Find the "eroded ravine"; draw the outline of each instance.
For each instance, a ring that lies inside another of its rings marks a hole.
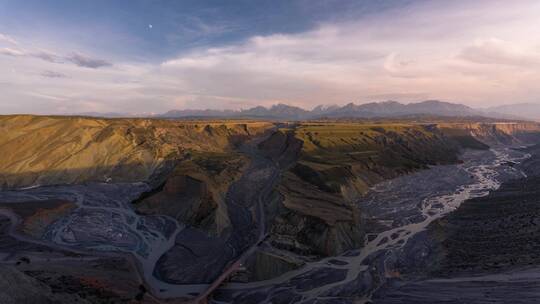
[[[57,221],[47,229],[42,241],[25,238],[26,242],[45,244],[51,247],[68,248],[81,252],[120,252],[132,254],[137,260],[144,279],[151,289],[154,295],[165,298],[191,297],[204,291],[209,284],[173,284],[165,282],[156,277],[155,272],[159,259],[175,245],[176,238],[186,227],[169,216],[158,215],[152,216],[141,215],[134,210],[132,204],[141,194],[150,190],[149,186],[144,183],[109,184],[105,183],[89,183],[83,185],[36,186],[16,190],[0,192],[0,200],[12,203],[53,199],[62,199],[74,203],[77,207],[67,216]],[[253,240],[248,240],[251,245],[247,249],[239,248],[239,255],[244,251],[253,251],[253,246],[265,237],[265,220],[263,209],[264,200],[275,186],[279,173],[278,167],[271,160],[259,155],[255,145],[265,138],[260,138],[245,145],[241,150],[252,159],[249,167],[227,196],[227,202],[233,211],[230,215],[235,225],[235,235],[246,235],[239,240],[232,238],[232,242],[241,242],[243,247],[247,237],[255,236]],[[255,182],[257,186],[250,190],[253,194],[247,197],[242,184]],[[254,208],[256,219],[246,218],[249,212],[235,212]],[[14,215],[9,213],[14,226],[19,224]],[[219,255],[219,252],[208,252],[208,254]],[[254,228],[255,232],[250,231],[246,228]],[[253,222],[257,225],[251,227]],[[231,248],[236,245],[231,243]],[[221,269],[215,269],[218,273]]]
[[[317,303],[338,298],[360,301],[368,301],[369,295],[381,285],[385,277],[391,275],[392,269],[386,269],[387,260],[407,243],[409,239],[425,229],[433,221],[451,212],[467,199],[484,196],[499,187],[502,179],[520,176],[524,173],[507,164],[518,162],[529,157],[529,155],[505,148],[497,148],[488,152],[478,153],[460,165],[446,166],[470,175],[471,180],[468,184],[455,186],[454,190],[446,189],[439,189],[443,194],[434,193],[420,200],[418,210],[422,220],[386,230],[380,233],[373,239],[367,242],[361,250],[354,250],[337,257],[331,257],[309,264],[299,269],[270,280],[244,284],[230,284],[225,287],[231,294],[218,302],[230,302],[225,299],[245,299],[250,295],[262,303],[269,303],[285,295],[299,303],[312,303],[317,300]],[[322,284],[313,283],[307,284],[311,280],[319,280]],[[386,187],[391,181],[373,188]],[[375,278],[373,271],[378,272],[380,278]],[[431,170],[427,170],[417,174],[427,174]],[[410,179],[410,175],[401,179]],[[375,270],[374,265],[381,266]],[[353,287],[357,291],[350,291]],[[506,176],[501,177],[501,173]]]
[[[250,283],[232,283],[225,286],[220,293],[228,295],[224,299],[216,298],[216,302],[230,302],[251,297],[255,298],[261,303],[274,301],[280,297],[286,296],[295,302],[309,303],[317,299],[321,301],[344,297],[360,299],[374,291],[391,269],[385,269],[386,261],[413,236],[422,231],[433,221],[456,209],[464,200],[485,195],[490,191],[498,188],[501,182],[499,176],[502,171],[517,170],[505,164],[509,162],[518,162],[529,156],[508,149],[493,149],[489,158],[482,154],[472,156],[462,164],[448,167],[473,177],[466,184],[452,185],[453,189],[440,189],[425,197],[419,196],[418,213],[421,220],[413,221],[381,232],[367,242],[361,250],[353,250],[339,256],[326,258],[306,265],[299,269],[270,280]],[[141,216],[133,210],[131,203],[141,193],[149,190],[147,184],[91,184],[75,186],[62,186],[40,187],[15,191],[5,191],[0,193],[3,201],[19,202],[31,200],[44,200],[52,198],[61,198],[74,202],[78,208],[69,216],[51,226],[43,238],[49,242],[78,250],[117,251],[131,253],[140,263],[143,276],[155,295],[166,298],[181,297],[198,294],[207,288],[207,284],[192,284],[182,285],[166,283],[156,278],[154,271],[158,259],[173,246],[177,236],[185,227],[168,216]],[[263,194],[271,189],[277,178],[277,167],[253,154],[253,159],[257,161],[246,174],[253,175],[261,171],[266,179],[261,181]],[[389,181],[375,187],[373,193],[389,187],[397,181]],[[402,177],[404,183],[418,177]],[[263,235],[265,227],[259,228],[258,237]],[[258,220],[264,222],[264,214],[259,213]],[[416,174],[428,174],[432,168]],[[262,200],[258,197],[256,205],[262,204]],[[395,209],[395,217],[402,210]],[[374,270],[374,264],[383,266]],[[516,171],[511,174],[523,174]]]

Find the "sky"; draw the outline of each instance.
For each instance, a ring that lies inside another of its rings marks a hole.
[[[61,114],[95,112],[106,113],[113,112],[138,114],[161,113],[174,109],[238,109],[284,103],[309,109],[321,104],[342,104],[392,100],[406,102],[434,99],[482,107],[516,103],[537,103],[540,98],[540,2],[535,0],[498,1],[356,0],[191,1],[129,0],[0,0],[0,114],[26,113],[41,114]]]

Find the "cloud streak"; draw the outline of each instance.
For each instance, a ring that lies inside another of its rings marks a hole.
[[[25,54],[24,52],[17,49],[9,48],[10,47],[6,47],[4,48],[0,48],[0,53],[1,55],[14,56],[14,57],[19,56],[24,56]]]
[[[94,58],[78,53],[73,53],[66,57],[65,58],[65,59],[77,65],[77,66],[95,69],[98,68],[104,67],[108,67],[112,66],[112,63],[102,59]]]
[[[5,43],[13,45],[18,45],[18,42],[13,38],[7,35],[0,33],[0,43]]]
[[[65,78],[68,76],[62,73],[48,70],[41,72],[41,76],[48,78]]]
[[[60,64],[71,63],[81,67],[94,69],[113,66],[112,63],[103,59],[93,57],[77,52],[73,52],[67,55],[62,55],[52,52],[39,49],[36,50],[28,47],[19,46],[19,43],[9,36],[0,34],[0,42],[5,41],[15,46],[11,47],[4,47],[0,48],[0,55],[16,57],[27,57],[36,58],[47,62]]]

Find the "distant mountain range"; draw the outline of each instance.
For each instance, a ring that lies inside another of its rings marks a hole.
[[[521,104],[502,106],[483,109],[476,109],[465,105],[434,100],[421,101],[423,102],[405,104],[394,101],[376,102],[361,104],[350,103],[343,106],[332,105],[328,106],[319,105],[311,110],[307,110],[299,107],[283,104],[277,104],[270,107],[257,106],[252,108],[240,110],[214,110],[210,109],[200,110],[172,110],[163,114],[151,115],[139,115],[116,113],[79,113],[84,116],[107,117],[135,117],[178,118],[242,118],[288,120],[355,118],[386,118],[421,115],[427,115],[451,117],[486,117],[502,119],[519,119],[540,120],[540,104]]]
[[[490,112],[499,113],[505,113],[503,114],[534,120],[540,120],[540,104],[528,103],[520,103],[518,104],[512,104],[494,107],[486,109],[486,111]]]
[[[268,108],[261,106],[254,107],[249,109],[236,111],[230,110],[218,111],[220,110],[174,110],[157,116],[167,118],[203,117],[220,117],[243,118],[256,118],[279,119],[295,120],[308,119],[313,117],[312,111],[309,111],[298,107],[282,104],[278,104]]]
[[[274,119],[297,120],[331,118],[374,118],[395,117],[417,115],[428,115],[462,117],[469,116],[483,116],[496,118],[515,119],[520,117],[516,115],[509,114],[503,111],[497,112],[490,109],[485,110],[472,108],[465,105],[439,101],[435,100],[429,100],[421,102],[405,104],[394,101],[377,102],[362,104],[356,104],[352,103],[342,106],[318,106],[311,110],[307,110],[294,106],[283,104],[274,105],[268,108],[260,106],[248,109],[236,111],[229,110],[225,111],[213,110],[174,110],[157,116],[164,118],[214,117],[219,118],[227,117],[232,118],[259,118]]]
[[[133,115],[125,113],[107,112],[102,113],[100,112],[80,112],[82,113],[77,113],[72,115],[79,116],[97,117],[112,118],[116,118],[129,117],[133,116]]]

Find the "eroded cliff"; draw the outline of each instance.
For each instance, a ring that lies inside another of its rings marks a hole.
[[[104,182],[132,182],[149,181],[153,178],[172,169],[178,160],[193,152],[228,152],[237,144],[272,127],[270,123],[258,122],[207,122],[201,121],[187,122],[141,119],[102,119],[82,117],[52,117],[20,115],[20,116],[0,116],[0,152],[3,156],[0,160],[0,184],[5,188],[18,188],[36,185],[71,184],[91,181]]]
[[[540,139],[540,124],[531,122],[518,122],[514,123],[506,122],[501,123],[443,123],[436,125],[445,135],[457,141],[464,146],[470,148],[486,148],[490,145],[509,144],[517,144],[529,142]]]
[[[270,220],[269,227],[271,248],[263,248],[252,262],[251,269],[254,279],[262,279],[272,277],[283,271],[301,266],[305,261],[338,254],[350,249],[362,247],[369,227],[377,224],[371,221],[357,205],[355,200],[373,185],[384,180],[432,165],[454,163],[458,161],[460,146],[448,138],[434,126],[405,124],[321,123],[303,123],[282,128],[259,145],[259,149],[281,166],[283,172],[277,188],[278,195],[267,207]]]

